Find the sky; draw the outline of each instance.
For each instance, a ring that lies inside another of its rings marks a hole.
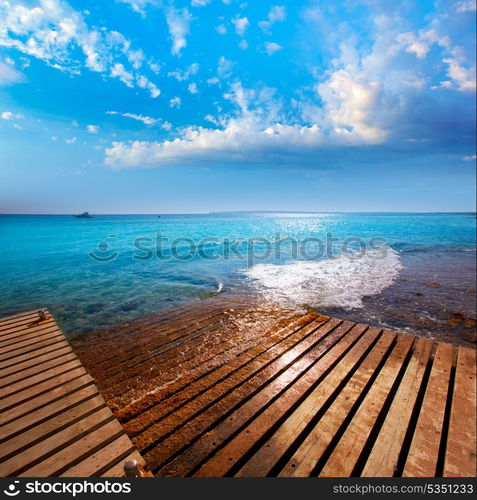
[[[100,2],[74,0],[0,0],[0,213],[183,213],[249,210],[330,211],[475,211],[475,27],[476,5],[474,0],[344,0],[338,3],[327,0],[104,0]]]

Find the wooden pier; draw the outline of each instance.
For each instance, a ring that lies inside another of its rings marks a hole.
[[[57,476],[81,477],[92,476],[123,476],[124,461],[134,459],[140,464],[144,461],[97,390],[92,377],[88,374],[51,316],[45,309],[44,316],[36,310],[0,319],[0,476],[19,476],[34,477]]]
[[[476,358],[474,349],[447,344],[307,312],[300,313],[271,306],[233,304],[210,301],[206,305],[188,306],[123,324],[113,329],[81,336],[73,340],[74,349],[95,380],[103,396],[154,474],[166,476],[476,476]]]

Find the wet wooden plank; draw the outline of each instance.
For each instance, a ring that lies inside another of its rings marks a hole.
[[[439,450],[442,434],[449,382],[453,359],[453,345],[439,343],[435,354],[430,376],[417,423],[403,472],[403,477],[435,477]]]
[[[345,350],[361,332],[357,331],[354,336],[350,334],[344,337],[343,341],[339,342],[348,331],[353,324],[346,324],[342,330],[335,328],[327,337],[323,331],[318,330],[315,335],[311,335],[277,360],[278,376],[270,378],[264,374],[258,374],[261,388],[252,398],[248,399],[238,407],[235,412],[202,437],[187,450],[158,472],[161,475],[186,475],[211,452],[229,437],[231,433],[247,421],[263,411],[263,407],[273,398],[277,397],[281,392],[305,374],[305,385],[310,387],[314,376],[307,371],[313,367],[318,374],[325,369],[326,361],[320,367],[314,362],[336,345],[336,354]],[[230,395],[237,400],[237,404],[249,396],[248,383]],[[211,408],[212,418],[218,417]],[[290,398],[293,398],[294,390],[290,390]],[[331,353],[329,362],[335,359]],[[195,426],[194,422],[190,422],[188,425]],[[288,397],[285,392],[282,397]],[[146,459],[150,455],[146,454]]]
[[[295,384],[282,396],[260,414],[223,448],[204,464],[195,475],[200,476],[218,476],[225,475],[234,464],[260,439],[276,424],[278,419],[287,413],[297,401],[334,363],[338,361],[345,351],[366,329],[366,325],[356,325],[341,341],[333,346],[306,375]],[[340,380],[347,375],[347,370],[352,368],[362,354],[381,330],[371,332],[360,339],[338,364],[332,372]],[[272,455],[272,448],[269,441],[260,448],[264,453],[258,453],[241,471],[242,475],[251,477],[265,476],[274,463]],[[319,409],[329,395],[323,392],[323,381],[307,400],[300,407],[297,411],[304,419]],[[284,442],[292,435],[296,437],[298,429],[296,426],[291,432],[285,431]],[[282,453],[287,449],[285,443],[279,447]],[[281,431],[283,432],[287,425],[283,425]],[[315,397],[319,394],[324,397]],[[306,415],[301,414],[302,409]]]
[[[311,475],[316,465],[342,425],[364,389],[373,375],[395,339],[396,335],[390,332],[384,332],[372,349],[366,356],[350,379],[331,403],[330,407],[326,411],[311,430],[292,456],[285,464],[278,475],[282,477],[306,477]],[[315,415],[307,416],[304,412],[303,417],[306,423]],[[297,435],[291,437],[297,438]]]
[[[467,348],[459,347],[457,357],[454,389],[451,408],[449,429],[446,447],[444,469],[443,475],[449,477],[473,477],[477,476],[476,463],[476,431],[477,427],[476,414],[476,350]]]
[[[385,420],[363,470],[360,476],[367,477],[392,477],[395,472],[399,456],[411,417],[431,353],[433,343],[430,339],[420,338],[416,342],[413,354]]]
[[[414,337],[403,335],[398,337],[396,345],[383,366],[353,418],[319,474],[320,476],[349,477],[353,470],[369,435],[372,430],[378,415],[402,367],[404,361],[414,341]]]

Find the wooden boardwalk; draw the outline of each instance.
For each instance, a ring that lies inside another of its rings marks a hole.
[[[113,329],[79,337],[73,341],[74,349],[95,379],[104,397],[154,473],[163,476],[476,476],[476,358],[474,350],[306,312],[240,307],[211,302],[206,306],[185,308],[121,325]]]
[[[37,310],[0,319],[0,476],[26,476],[34,477],[57,476],[81,477],[90,476],[122,476],[125,459],[135,459],[142,464],[142,458],[99,394],[92,378],[85,370],[53,319],[48,313],[46,321],[40,321]]]

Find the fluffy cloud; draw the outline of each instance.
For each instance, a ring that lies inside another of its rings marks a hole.
[[[258,24],[261,29],[265,32],[269,32],[272,26],[277,22],[283,22],[286,18],[286,8],[283,6],[272,6],[267,16],[267,21],[260,21]]]
[[[369,4],[382,6],[369,19],[365,36],[344,22],[338,28],[331,18],[328,27],[321,24],[324,17],[320,11],[307,11],[306,21],[317,25],[305,27],[315,38],[318,31],[323,33],[324,44],[330,44],[321,53],[326,59],[318,67],[308,66],[313,83],[297,90],[294,96],[281,95],[269,88],[246,88],[234,77],[234,63],[224,57],[220,57],[216,76],[207,80],[210,85],[221,83],[221,88],[230,85],[230,90],[223,95],[226,102],[216,100],[217,114],[204,113],[208,126],[191,125],[179,128],[166,140],[113,142],[105,151],[105,163],[112,168],[147,168],[214,163],[218,164],[237,163],[295,164],[315,162],[330,150],[352,148],[373,148],[378,151],[386,145],[396,148],[416,148],[433,140],[437,146],[440,138],[462,139],[469,130],[462,119],[457,127],[449,126],[449,116],[457,113],[455,105],[462,111],[468,93],[476,88],[471,55],[460,46],[467,43],[445,29],[446,15],[429,16],[413,30],[411,24],[400,20],[398,8],[388,10],[385,4],[374,0]],[[282,21],[279,13],[271,9],[266,23]],[[266,52],[270,55],[282,48],[277,44],[267,41]],[[180,106],[180,98],[170,100],[171,107]],[[314,38],[309,44],[321,42]],[[271,25],[260,26],[266,31]]]
[[[237,17],[231,20],[234,25],[236,33],[240,36],[244,36],[244,35],[248,28],[250,24],[250,23],[247,17]]]
[[[469,156],[464,156],[463,159],[465,161],[476,161],[477,159],[477,155],[467,155]]]
[[[9,120],[20,119],[24,117],[22,114],[16,114],[10,111],[5,111],[0,114],[0,118],[1,118],[5,120]]]
[[[179,10],[172,7],[166,8],[166,19],[168,26],[170,35],[173,43],[172,48],[172,55],[180,55],[181,50],[187,46],[187,37],[189,33],[192,19],[190,12],[186,9]]]
[[[274,53],[279,51],[283,48],[278,43],[272,42],[266,42],[265,45],[265,49],[266,53],[270,56],[274,54]]]
[[[180,108],[180,107],[182,103],[182,99],[179,97],[178,96],[171,98],[169,101],[169,106],[172,108]]]
[[[86,128],[87,132],[93,134],[97,134],[99,131],[100,127],[97,125],[88,124]]]
[[[156,0],[117,0],[118,2],[127,4],[136,12],[144,16],[145,14],[146,9],[149,5],[154,6],[158,5],[158,1]]]
[[[0,46],[16,49],[23,53],[40,59],[55,68],[75,74],[79,73],[83,67],[95,72],[117,78],[130,87],[140,87],[148,90],[153,98],[159,96],[159,90],[146,76],[136,71],[141,67],[144,56],[141,50],[132,48],[130,42],[119,32],[102,28],[89,27],[80,13],[61,0],[37,0],[34,5],[19,3],[14,4],[7,0],[0,0]],[[78,54],[82,54],[82,62],[78,60]]]

